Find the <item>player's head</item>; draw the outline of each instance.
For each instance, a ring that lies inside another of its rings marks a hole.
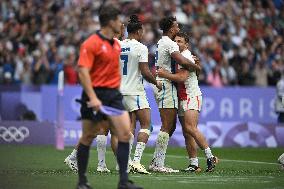
[[[187,49],[188,49],[189,45],[189,36],[184,32],[181,32],[177,33],[177,34],[175,38],[175,41],[178,45],[181,52]]]
[[[139,20],[138,16],[136,15],[131,15],[127,26],[127,31],[129,35],[133,34],[137,36],[137,40],[140,41],[142,39],[143,35],[143,29],[142,24]]]
[[[179,31],[180,30],[177,22],[175,17],[169,16],[171,17],[166,17],[162,19],[159,23],[160,28],[163,32],[163,34],[170,35],[174,38]]]
[[[106,6],[101,9],[99,13],[99,20],[101,27],[110,27],[113,31],[115,33],[119,33],[121,29],[121,25],[122,25],[120,18],[119,19],[120,11],[118,9],[112,6]]]

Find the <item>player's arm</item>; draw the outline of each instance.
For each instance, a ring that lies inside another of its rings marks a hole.
[[[85,92],[89,98],[89,102],[87,102],[88,106],[93,108],[97,111],[99,110],[101,105],[102,105],[101,101],[99,100],[93,88],[91,79],[90,74],[90,70],[94,61],[94,55],[92,51],[92,50],[88,44],[83,44],[80,50],[80,54],[78,62],[78,76],[80,80],[80,82]]]
[[[182,69],[180,69],[176,72],[178,73],[173,74],[162,68],[161,68],[156,71],[156,72],[159,77],[165,78],[172,81],[177,82],[183,82],[188,78],[189,74],[188,70]]]
[[[149,68],[148,63],[148,50],[146,46],[142,45],[139,49],[138,51],[139,63],[139,68],[143,77],[150,83],[155,84],[158,89],[162,89],[162,85],[161,82],[156,81],[155,77],[152,74]]]
[[[172,53],[171,52],[171,57],[180,65],[184,68],[190,71],[195,71],[200,72],[201,70],[201,65],[198,63],[196,64],[192,62],[188,59],[183,56],[180,52],[176,51]]]
[[[139,64],[139,68],[143,77],[143,79],[144,77],[146,81],[155,85],[160,89],[161,87],[160,85],[152,74],[150,70],[147,62],[140,62]]]

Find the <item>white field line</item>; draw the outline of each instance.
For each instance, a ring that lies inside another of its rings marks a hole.
[[[271,183],[272,181],[275,177],[269,176],[212,176],[208,177],[208,175],[204,176],[205,175],[201,175],[197,177],[188,175],[187,176],[173,175],[161,175],[155,176],[157,175],[151,175],[151,177],[147,177],[147,179],[152,179],[160,181],[174,181],[181,184],[185,184],[189,183],[194,184],[194,183],[201,184],[207,184],[212,183],[216,184],[237,183],[248,183],[253,184],[260,183],[264,184],[265,183]],[[140,178],[144,178],[144,175],[131,175],[131,177]]]
[[[272,165],[280,165],[277,163],[266,162],[254,161],[238,160],[224,159],[220,159],[220,162],[228,162],[243,163],[259,164]],[[176,155],[166,155],[166,157],[173,158],[183,159],[187,159],[187,157],[186,156]],[[153,156],[153,154],[149,153],[143,153],[143,155],[149,156]],[[200,159],[206,159],[203,157],[197,157]],[[111,153],[113,152],[108,152]]]
[[[245,163],[260,164],[274,165],[278,165],[278,163],[265,162],[255,161],[238,160],[222,159],[220,159],[221,163],[222,161],[225,162],[230,162]],[[187,159],[187,157],[186,156],[170,155],[166,155],[167,157],[176,158],[183,158]],[[200,159],[206,159],[203,157],[197,157]],[[142,154],[144,155],[145,154],[146,156],[146,153]],[[147,154],[147,156],[149,155],[151,154]]]

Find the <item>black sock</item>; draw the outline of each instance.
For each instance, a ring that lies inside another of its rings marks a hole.
[[[117,161],[119,165],[120,183],[126,183],[128,181],[128,177],[127,168],[129,156],[129,142],[125,143],[126,142],[118,142],[117,153]]]
[[[88,163],[89,153],[90,146],[86,146],[86,145],[80,143],[78,147],[77,154],[78,173],[79,179],[79,184],[83,184],[88,182],[87,181],[86,172]]]

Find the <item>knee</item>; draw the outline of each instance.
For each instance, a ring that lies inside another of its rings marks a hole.
[[[81,139],[81,143],[88,145],[90,145],[93,141],[94,137],[95,139],[95,134],[91,133],[83,133]]]
[[[107,136],[109,131],[108,129],[103,128],[98,131],[98,135],[103,135]]]
[[[195,136],[197,132],[197,128],[195,127],[190,127],[192,126],[185,128],[184,131],[184,135],[187,137],[191,136]]]
[[[118,140],[121,142],[129,142],[129,141],[131,137],[131,132],[129,131],[125,131],[123,132],[118,136]]]
[[[162,124],[162,126],[160,130],[161,131],[171,134],[173,133],[175,129],[174,125],[170,124]]]
[[[186,140],[190,138],[191,136],[188,131],[187,132],[184,128],[183,131],[183,135],[185,139]]]

